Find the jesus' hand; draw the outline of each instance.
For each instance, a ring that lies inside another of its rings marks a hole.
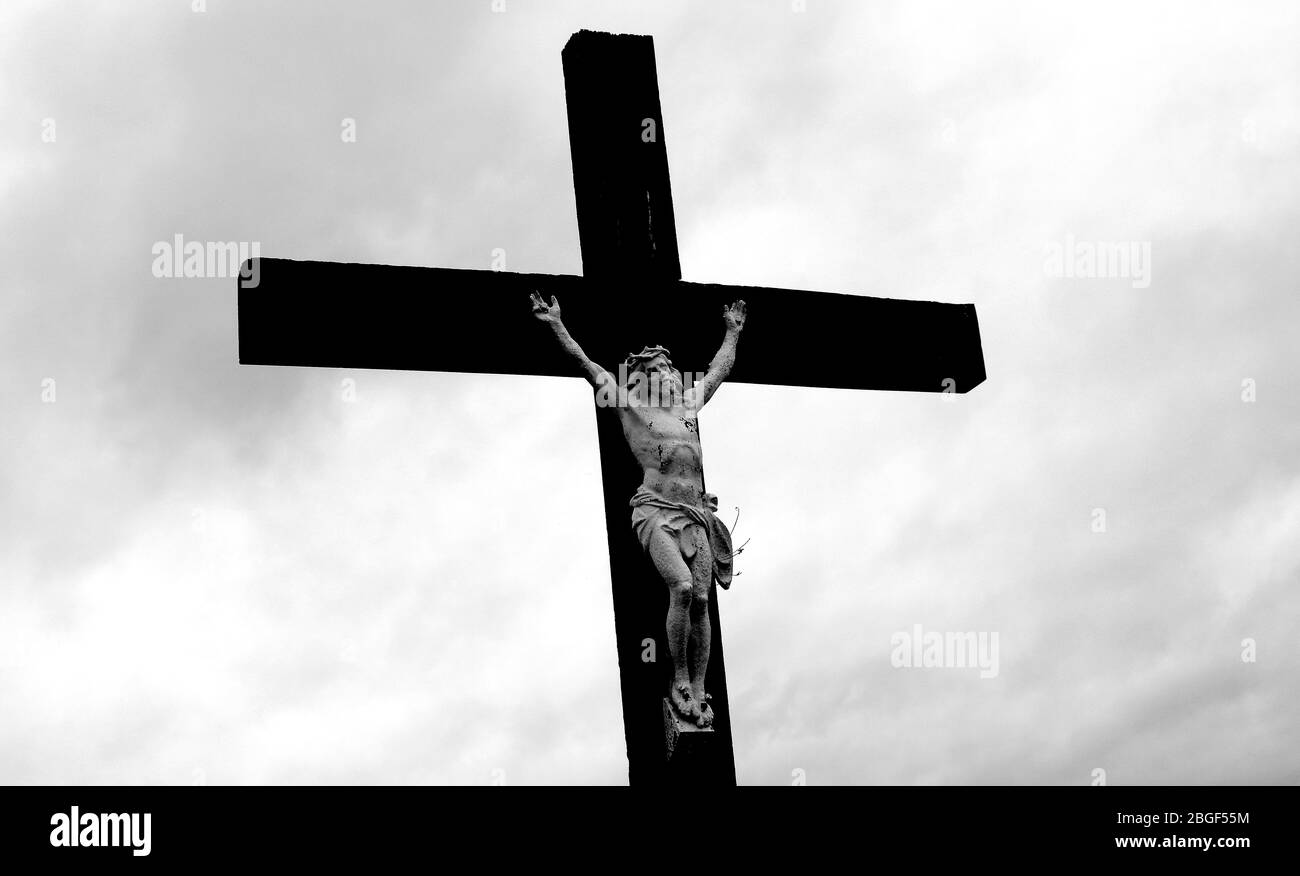
[[[561,313],[559,304],[555,296],[551,296],[549,306],[537,292],[533,292],[530,296],[533,315],[539,320],[555,326],[561,324]]]
[[[743,329],[747,314],[746,305],[745,300],[738,300],[723,309],[724,321],[729,331],[740,331]]]

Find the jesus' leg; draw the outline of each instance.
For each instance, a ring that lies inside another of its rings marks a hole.
[[[692,683],[692,697],[695,702],[696,722],[703,727],[710,726],[714,720],[705,689],[705,678],[710,655],[711,637],[711,625],[709,609],[713,572],[713,559],[708,539],[702,527],[695,525],[688,529],[695,542],[695,554],[691,562],[692,584],[692,596],[689,607],[690,621],[690,671]]]
[[[692,697],[690,670],[687,659],[690,628],[693,584],[692,572],[683,559],[677,539],[663,530],[657,530],[649,537],[648,552],[657,570],[668,586],[670,599],[666,624],[668,646],[673,663],[674,675],[670,696],[673,705],[683,717],[692,718],[699,713]]]

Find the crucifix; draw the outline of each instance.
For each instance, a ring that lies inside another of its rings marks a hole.
[[[965,393],[986,379],[975,306],[771,288],[685,283],[681,277],[652,37],[580,31],[570,38],[562,54],[583,275],[574,276],[264,259],[244,270],[237,297],[240,364],[581,376],[569,350],[536,324],[555,302],[563,302],[563,321],[591,361],[609,367],[632,356],[647,371],[660,370],[656,350],[686,369],[702,369],[723,343],[739,301],[744,330],[729,382],[830,388]],[[698,611],[708,612],[709,648],[702,686],[709,696],[707,720],[683,721],[665,705],[675,680],[668,641],[670,592],[633,528],[631,503],[643,487],[647,469],[630,449],[616,406],[598,403],[596,411],[626,744],[631,784],[662,784],[680,780],[717,785],[735,784],[731,721],[715,586],[711,580],[699,593]],[[430,345],[429,326],[442,324],[446,332]]]

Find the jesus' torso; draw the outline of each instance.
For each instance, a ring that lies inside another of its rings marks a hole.
[[[664,408],[634,402],[619,408],[621,423],[628,444],[644,472],[643,485],[667,499],[700,507],[703,503],[702,453],[694,409],[681,405]]]

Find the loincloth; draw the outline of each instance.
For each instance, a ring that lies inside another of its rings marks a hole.
[[[711,510],[668,500],[642,485],[629,503],[632,508],[632,523],[635,533],[643,548],[648,550],[650,539],[654,531],[661,530],[673,536],[677,542],[683,557],[689,564],[696,552],[694,540],[686,535],[687,526],[696,525],[703,527],[708,539],[713,561],[713,579],[724,589],[729,588],[732,580],[732,563],[733,553],[731,535],[726,527]]]

